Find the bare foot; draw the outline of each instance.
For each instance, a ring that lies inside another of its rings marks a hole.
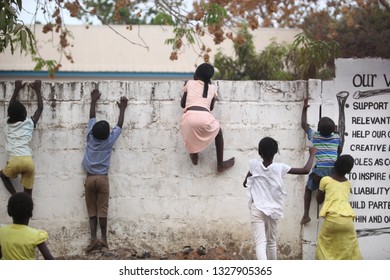
[[[107,248],[108,249],[109,248],[106,240],[102,239],[100,240],[99,241],[99,242],[103,248]]]
[[[194,165],[197,165],[198,163],[198,158],[199,158],[197,153],[191,153],[190,156],[191,160]]]
[[[87,247],[85,251],[88,253],[94,250],[100,249],[99,248],[98,244],[99,245],[100,245],[99,241],[96,239],[92,240],[91,241],[91,242],[89,246]]]
[[[235,158],[233,157],[228,160],[224,161],[223,160],[222,166],[218,166],[218,172],[222,172],[233,166],[235,162]]]
[[[311,221],[311,218],[307,216],[303,216],[301,221],[300,224],[303,225]]]

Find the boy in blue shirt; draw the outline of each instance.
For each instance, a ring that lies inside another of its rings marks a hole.
[[[316,163],[310,174],[305,188],[304,199],[304,213],[301,222],[301,226],[311,221],[309,214],[312,192],[318,190],[320,181],[322,177],[332,175],[334,164],[338,157],[343,152],[339,135],[335,133],[336,127],[335,123],[329,117],[322,117],[318,123],[318,131],[313,131],[307,123],[307,119],[308,97],[304,101],[301,119],[301,127],[304,129],[308,136],[308,140],[312,142],[317,151],[315,157]]]
[[[111,131],[108,122],[104,120],[96,122],[96,113],[95,109],[97,101],[102,94],[96,89],[91,92],[91,98],[90,117],[87,130],[87,145],[82,164],[87,173],[87,177],[85,181],[85,194],[86,204],[90,222],[91,238],[91,242],[85,251],[90,252],[100,246],[108,248],[107,239],[107,218],[109,203],[109,186],[108,173],[112,148],[122,131],[122,127],[124,120],[124,116],[128,101],[126,97],[121,97],[120,102],[116,102],[120,110],[117,124]],[[97,225],[99,222],[101,233],[101,239],[97,240]]]

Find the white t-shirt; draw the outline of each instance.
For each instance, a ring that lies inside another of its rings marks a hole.
[[[30,147],[30,143],[31,141],[34,128],[34,123],[31,117],[27,117],[24,122],[17,122],[12,124],[8,124],[7,119],[4,127],[4,131],[6,136],[6,149],[8,157],[15,156],[32,156],[32,151]]]
[[[287,195],[284,184],[283,178],[292,167],[282,163],[273,163],[267,167],[264,166],[261,160],[255,159],[249,161],[249,170],[252,176],[248,177],[246,187],[247,185],[247,191],[250,198],[249,205],[253,202],[257,209],[261,211],[266,215],[276,220],[283,218],[283,211],[284,201]]]

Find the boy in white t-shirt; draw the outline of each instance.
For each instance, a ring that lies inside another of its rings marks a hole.
[[[33,131],[40,117],[43,110],[43,103],[41,91],[41,81],[39,80],[29,84],[30,87],[35,90],[37,96],[38,106],[34,114],[31,118],[27,118],[27,111],[25,107],[18,99],[19,91],[27,84],[18,79],[15,83],[15,88],[9,104],[7,112],[8,116],[4,128],[6,139],[6,146],[5,146],[8,158],[7,164],[0,172],[0,176],[6,188],[11,194],[15,194],[16,191],[10,179],[21,175],[21,183],[24,187],[24,191],[31,196],[34,182],[35,171],[30,144],[32,137]]]
[[[300,175],[309,173],[313,164],[316,149],[313,147],[309,147],[310,156],[307,162],[303,168],[293,168],[283,163],[279,163],[273,162],[274,155],[278,152],[278,143],[272,137],[264,137],[259,143],[258,148],[258,152],[262,160],[256,159],[250,160],[249,165],[249,170],[243,184],[247,189],[248,194],[250,198],[249,204],[252,229],[255,242],[257,259],[262,260],[272,260],[277,259],[276,237],[277,223],[283,216],[284,201],[287,194],[284,186],[283,177],[287,174],[293,174]]]

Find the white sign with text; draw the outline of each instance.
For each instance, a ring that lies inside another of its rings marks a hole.
[[[333,106],[336,111],[332,113],[335,118],[343,145],[343,154],[351,154],[355,159],[355,165],[348,177],[352,182],[351,198],[350,202],[356,213],[355,225],[361,246],[363,257],[370,259],[390,259],[390,60],[376,59],[338,59],[336,63],[336,77],[330,91],[324,87],[323,91],[328,99],[333,100],[337,106]],[[332,112],[322,112],[324,116]]]

